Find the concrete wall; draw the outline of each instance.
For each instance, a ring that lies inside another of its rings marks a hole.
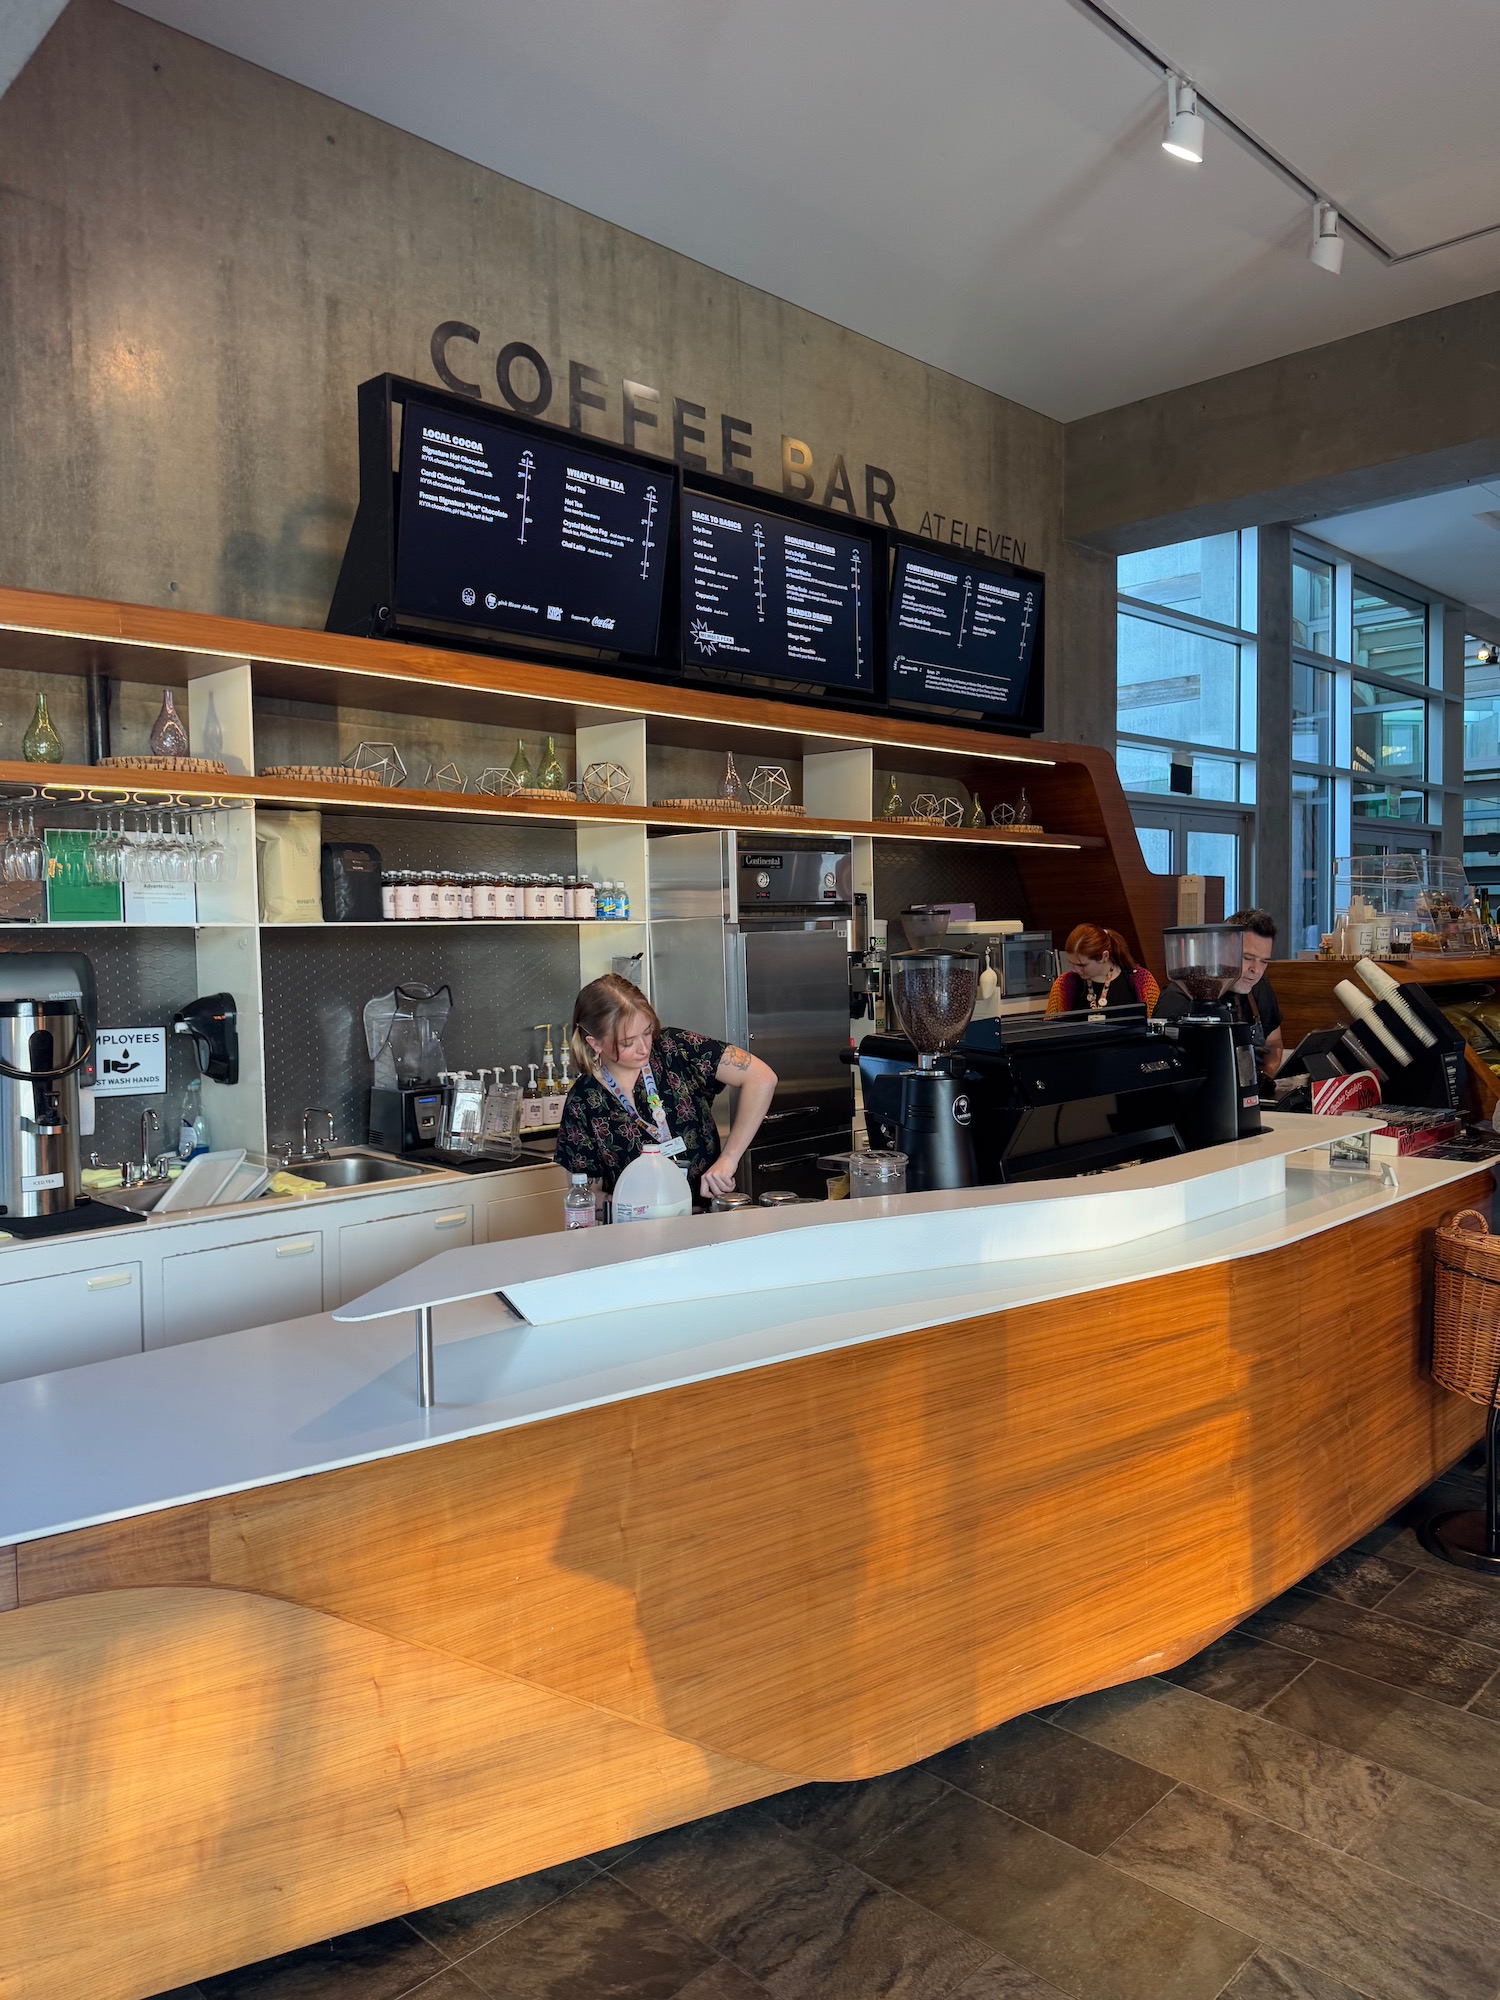
[[[568,422],[570,362],[585,367],[582,429],[621,439],[627,380],[657,393],[633,401],[659,422],[636,428],[635,443],[670,455],[675,410],[719,470],[722,417],[737,417],[755,483],[781,489],[784,433],[810,448],[817,500],[838,491],[841,456],[856,510],[867,512],[866,467],[891,476],[898,522],[1013,556],[1049,573],[1050,731],[1107,741],[1112,727],[1112,583],[1097,556],[1064,543],[1060,425],[114,5],[112,0],[74,0],[5,98],[0,150],[0,571],[5,582],[321,626],[355,497],[355,385],[383,369],[438,381],[431,335],[446,320],[473,330],[442,347],[449,368],[498,402],[496,358],[507,342],[530,343],[554,376],[548,418]]]
[[[1066,427],[1067,533],[1117,555],[1222,530],[1351,510],[1500,474],[1500,296],[1499,292],[1078,420]]]

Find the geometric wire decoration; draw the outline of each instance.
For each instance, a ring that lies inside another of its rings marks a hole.
[[[466,792],[468,779],[455,764],[451,762],[440,767],[429,765],[423,789],[447,791]]]
[[[990,815],[992,824],[999,826],[1027,826],[1032,824],[1032,813],[1024,787],[1015,806],[1001,804],[995,807]]]
[[[752,804],[761,811],[772,812],[785,811],[791,798],[791,785],[785,769],[779,766],[763,765],[755,768],[748,782],[748,792]]]
[[[958,800],[948,796],[940,797],[931,793],[923,793],[913,801],[912,816],[919,820],[955,828],[962,825],[964,815],[962,806]]]
[[[404,784],[407,776],[407,768],[395,744],[391,742],[361,741],[343,762],[353,770],[377,772],[379,784],[387,788],[397,788]]]
[[[622,765],[610,760],[599,760],[586,766],[578,783],[578,791],[585,802],[623,804],[629,799],[632,787],[632,776]]]
[[[477,779],[476,787],[479,792],[492,797],[507,797],[515,795],[520,788],[520,784],[513,770],[508,767],[487,767]]]

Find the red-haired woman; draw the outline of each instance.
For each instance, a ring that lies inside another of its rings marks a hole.
[[[1136,962],[1124,938],[1116,930],[1085,923],[1074,928],[1063,947],[1068,966],[1052,984],[1045,1009],[1047,1015],[1079,1011],[1097,1012],[1117,1005],[1144,1004],[1149,1015],[1159,995],[1158,983],[1147,969]]]

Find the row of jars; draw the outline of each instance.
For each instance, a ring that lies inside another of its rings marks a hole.
[[[394,921],[441,921],[539,919],[590,921],[619,913],[615,884],[600,886],[580,875],[499,873],[460,873],[431,870],[386,870],[381,877],[382,915]]]

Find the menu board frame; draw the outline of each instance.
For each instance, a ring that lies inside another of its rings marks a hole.
[[[648,672],[676,650],[677,548],[680,472],[670,461],[627,449],[608,440],[525,418],[486,402],[389,374],[362,383],[358,391],[360,498],[325,629],[379,637],[441,639],[444,643],[538,660],[617,664]],[[666,482],[667,492],[661,527],[665,557],[654,649],[646,652],[566,641],[498,625],[490,618],[441,617],[402,603],[399,582],[402,469],[399,458],[408,402],[532,441],[554,452],[573,446],[581,453]]]
[[[888,593],[881,580],[889,577],[888,531],[861,517],[799,501],[765,489],[692,470],[683,474],[677,520],[678,546],[678,660],[682,677],[702,685],[724,685],[727,690],[867,714],[885,706],[886,612]],[[785,676],[765,674],[730,662],[710,665],[688,656],[688,636],[682,617],[688,557],[682,546],[691,499],[713,500],[761,513],[779,522],[815,533],[833,533],[865,544],[870,560],[871,681],[868,690],[855,689],[811,675],[802,677],[790,661]]]
[[[898,530],[889,535],[889,572],[887,642],[883,657],[887,668],[886,703],[889,712],[952,720],[1015,735],[1033,735],[1042,732],[1045,706],[1047,589],[1045,573],[972,551]],[[1012,715],[957,702],[950,703],[899,691],[890,670],[891,656],[898,643],[895,596],[899,556],[902,552],[1037,585],[1038,605],[1031,662],[1020,710]]]

